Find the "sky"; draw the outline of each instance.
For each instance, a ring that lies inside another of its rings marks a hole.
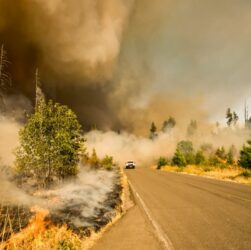
[[[44,91],[47,97],[68,105],[78,114],[82,123],[89,126],[94,125],[104,130],[119,129],[137,132],[144,130],[154,119],[158,126],[171,115],[175,117],[179,124],[187,125],[192,118],[206,122],[224,122],[226,109],[230,107],[238,113],[243,123],[244,103],[246,99],[251,111],[251,53],[250,49],[251,39],[251,2],[246,0],[154,0],[109,0],[105,1],[97,0],[18,0],[11,3],[7,0],[0,0],[0,43],[4,43],[10,60],[9,71],[12,76],[14,92],[22,95],[34,102],[34,69],[39,68]]]
[[[251,105],[251,52],[250,48],[251,40],[251,28],[249,24],[251,20],[251,2],[243,0],[201,1],[192,0],[164,1],[158,0],[153,3],[149,1],[138,3],[138,9],[145,9],[143,13],[138,10],[133,25],[129,30],[130,35],[125,44],[125,57],[131,54],[132,62],[138,54],[141,62],[147,63],[153,75],[151,91],[173,93],[175,95],[200,97],[202,101],[201,105],[209,114],[210,120],[223,120],[226,108],[230,107],[237,111],[243,120],[244,103],[246,98],[248,104]],[[139,64],[137,58],[135,63]],[[153,5],[157,6],[154,10]]]

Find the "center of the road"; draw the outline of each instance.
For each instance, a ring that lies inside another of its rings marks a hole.
[[[155,231],[155,233],[157,237],[163,244],[165,248],[165,249],[170,250],[174,250],[174,247],[168,236],[165,233],[160,226],[152,216],[150,212],[150,211],[146,205],[144,201],[135,189],[131,182],[129,180],[128,182],[133,192],[139,201],[143,209],[152,225]]]

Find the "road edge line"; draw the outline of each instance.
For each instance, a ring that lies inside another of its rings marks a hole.
[[[149,210],[145,203],[141,197],[135,189],[130,181],[128,179],[128,182],[132,190],[135,194],[141,204],[142,207],[152,225],[155,231],[155,233],[157,237],[163,244],[165,248],[165,249],[170,250],[174,250],[174,247],[171,241],[167,235],[164,232],[159,225],[153,218],[151,215]]]

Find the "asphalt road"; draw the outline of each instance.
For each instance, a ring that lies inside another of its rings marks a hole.
[[[183,249],[211,249],[215,250],[234,249],[241,249],[239,250],[251,249],[251,186],[247,186],[228,182],[219,181],[201,177],[158,171],[146,168],[138,168],[138,169],[125,171],[133,188],[139,210],[137,216],[126,216],[121,220],[120,224],[114,226],[111,231],[107,233],[95,249],[131,249]],[[137,232],[140,228],[142,237],[151,229],[155,237],[147,239],[153,243],[144,244],[144,240],[130,240]],[[134,228],[134,233],[130,235],[128,225]],[[144,223],[136,222],[140,217],[144,218]],[[158,245],[156,238],[160,239],[162,246]],[[131,242],[129,248],[126,242]],[[143,223],[146,230],[142,229]],[[117,242],[116,248],[113,245]]]

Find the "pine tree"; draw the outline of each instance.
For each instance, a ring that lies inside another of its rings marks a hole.
[[[150,129],[150,139],[154,140],[157,136],[157,128],[154,122],[152,122]]]
[[[196,132],[198,128],[197,121],[196,120],[192,120],[188,126],[187,130],[187,134],[188,136],[192,136],[195,135]]]
[[[230,149],[229,152],[228,152],[226,157],[227,161],[227,164],[232,165],[234,164],[234,158],[233,153]]]
[[[169,119],[164,121],[163,124],[162,128],[162,132],[167,133],[165,132],[169,132],[175,127],[176,123],[175,119],[173,117],[169,117]]]
[[[235,127],[237,123],[239,119],[239,118],[236,112],[233,112],[233,123]]]
[[[100,164],[100,162],[96,152],[95,148],[93,148],[91,156],[89,160],[89,164],[93,167],[98,168]]]
[[[230,108],[228,108],[226,112],[227,125],[230,127],[233,121],[233,115]]]
[[[248,139],[247,144],[246,146],[245,144],[240,152],[240,156],[239,163],[242,167],[249,169],[251,169],[251,140],[249,140]]]

